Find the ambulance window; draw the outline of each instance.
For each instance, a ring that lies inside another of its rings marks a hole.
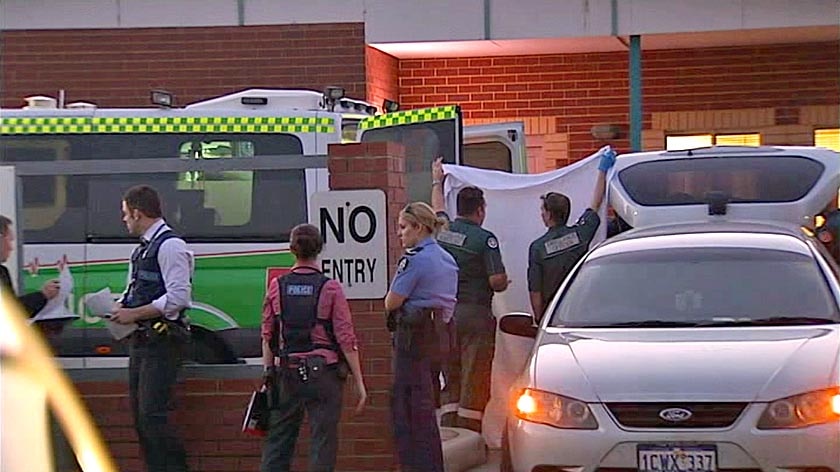
[[[23,230],[40,230],[51,227],[64,212],[67,204],[67,177],[53,176],[27,176],[22,178],[23,184]],[[0,147],[0,162],[37,162],[63,160],[68,159],[71,147],[70,143],[66,139],[35,136],[27,136],[18,138],[4,138]]]
[[[358,127],[360,120],[358,119],[346,118],[342,118],[342,143],[350,143],[357,142],[357,135]]]
[[[291,228],[306,221],[306,190],[304,170],[241,170],[214,172],[123,174],[92,176],[85,192],[88,197],[89,236],[95,241],[129,240],[119,216],[115,214],[113,201],[104,201],[96,195],[121,195],[134,184],[150,184],[160,193],[163,202],[164,218],[180,234],[192,242],[224,242],[287,241]],[[259,156],[303,155],[302,143],[296,136],[275,134],[221,134],[217,135],[162,135],[161,139],[168,140],[172,145],[171,156],[179,155],[183,159],[247,159]]]
[[[818,147],[824,147],[840,153],[840,128],[834,128],[832,129],[819,129],[814,131],[814,145]]]
[[[248,223],[251,218],[251,214],[254,171],[224,171],[216,172],[190,171],[179,174],[177,188],[182,195],[195,194],[196,203],[201,203],[203,211],[213,215],[215,226],[241,226]],[[254,156],[254,143],[250,141],[217,141],[189,141],[181,143],[179,147],[179,156],[183,159],[210,159],[250,158]]]
[[[417,123],[405,125],[380,128],[366,131],[362,137],[362,142],[369,142],[392,141],[401,143],[404,147],[406,156],[405,169],[406,175],[407,201],[427,201],[431,191],[430,167],[433,160],[441,155],[446,163],[455,164],[460,151],[457,147],[458,143],[456,128],[456,120],[444,120],[442,121]]]
[[[485,169],[497,170],[507,172],[512,172],[512,159],[510,149],[502,142],[494,141],[496,142],[487,142],[470,144],[468,143],[464,145],[464,150],[463,165]]]

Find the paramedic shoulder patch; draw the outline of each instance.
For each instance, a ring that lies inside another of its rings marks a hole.
[[[314,294],[314,286],[306,284],[307,285],[291,285],[291,284],[287,286],[286,295],[293,296],[310,296]]]
[[[547,255],[552,255],[578,245],[580,242],[577,232],[573,232],[558,238],[552,239],[544,243],[545,250]]]
[[[443,230],[437,235],[437,240],[446,244],[449,244],[454,246],[463,247],[466,239],[466,235],[459,233],[447,230]]]
[[[494,237],[489,237],[487,240],[487,246],[492,249],[496,249],[499,247],[498,240]]]

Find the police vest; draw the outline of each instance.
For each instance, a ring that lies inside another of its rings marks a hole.
[[[286,355],[294,353],[306,353],[318,349],[327,349],[339,352],[331,320],[319,319],[318,314],[318,307],[321,290],[324,284],[330,280],[319,271],[302,273],[293,271],[278,278],[278,284],[281,296],[281,312],[279,316],[282,326],[283,348],[281,352],[275,347],[272,350],[279,355]],[[331,344],[314,343],[312,339],[313,330],[318,324],[323,325]],[[274,346],[279,345],[279,340],[275,340]]]
[[[127,294],[122,303],[127,308],[134,308],[146,305],[166,294],[166,289],[157,256],[162,244],[169,239],[178,238],[172,231],[168,229],[161,231],[162,226],[148,243],[142,244],[135,249],[131,257],[132,266],[130,287]]]

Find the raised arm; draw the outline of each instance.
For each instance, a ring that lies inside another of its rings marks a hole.
[[[616,153],[610,148],[608,148],[602,152],[598,168],[598,175],[590,207],[593,211],[598,212],[603,202],[606,191],[606,175],[615,163]]]
[[[443,182],[445,178],[445,174],[443,168],[443,157],[439,157],[432,162],[432,179],[431,206],[435,212],[445,212],[445,207],[443,187]]]

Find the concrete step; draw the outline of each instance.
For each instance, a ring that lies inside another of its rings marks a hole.
[[[440,427],[445,472],[462,472],[485,463],[487,459],[487,449],[483,437],[479,434],[473,431],[460,428]]]

